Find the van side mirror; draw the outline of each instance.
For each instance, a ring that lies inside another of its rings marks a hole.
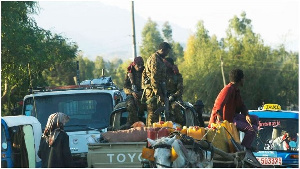
[[[2,144],[2,149],[7,149],[7,143],[5,142],[3,143]]]
[[[289,145],[291,148],[296,148],[297,145],[295,141],[291,141],[290,140]]]

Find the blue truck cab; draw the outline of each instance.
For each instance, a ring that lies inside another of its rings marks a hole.
[[[298,157],[299,151],[299,111],[291,111],[281,110],[281,106],[277,104],[265,104],[261,110],[249,110],[249,115],[255,115],[259,117],[259,123],[257,137],[252,146],[256,147],[258,150],[258,152],[254,152],[254,154],[260,163],[265,167],[299,167],[299,161]]]

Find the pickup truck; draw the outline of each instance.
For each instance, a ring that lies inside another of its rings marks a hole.
[[[89,169],[95,167],[108,168],[122,168],[126,167],[133,168],[140,168],[146,163],[142,163],[143,159],[141,156],[143,147],[146,147],[146,139],[145,142],[124,142],[102,143],[92,143],[88,144],[88,149],[87,160]],[[111,114],[110,119],[110,125],[114,130],[118,130],[121,126],[127,122],[128,113],[125,102],[122,102],[115,106],[114,110]],[[186,126],[195,126],[199,124],[196,116],[195,110],[191,104],[185,101],[182,105],[182,112],[185,116]],[[147,112],[145,111],[144,121],[147,116]]]
[[[153,166],[153,162],[147,160],[142,158],[142,152],[143,148],[147,146],[146,139],[145,142],[122,142],[100,143],[92,143],[88,144],[88,150],[87,159],[89,168],[97,167],[102,168],[134,168],[149,167]],[[239,152],[232,153],[228,153],[208,143],[207,141],[202,140],[198,142],[204,150],[207,150],[213,148],[214,156],[213,163],[214,167],[225,167],[223,166],[234,167],[238,166],[241,167],[261,167],[260,163],[256,159],[251,151],[246,151],[242,149],[235,149]],[[110,127],[116,130],[120,129],[120,126],[127,122],[128,113],[124,102],[117,104],[110,117]],[[192,126],[196,126],[199,124],[196,119],[197,119],[193,106],[187,102],[182,103],[182,112],[184,115],[186,123],[185,124],[187,127]]]
[[[62,112],[70,116],[70,121],[63,127],[69,136],[70,148],[73,158],[74,166],[81,167],[87,167],[87,154],[88,148],[87,143],[97,143],[102,131],[106,131],[106,127],[108,127],[110,122],[110,114],[113,110],[113,108],[118,102],[123,101],[120,91],[113,86],[109,86],[100,84],[93,84],[89,85],[77,85],[54,87],[42,88],[24,97],[23,114],[27,116],[33,116],[37,118],[41,124],[42,130],[45,128],[49,115],[56,112]],[[100,80],[106,78],[102,77]]]

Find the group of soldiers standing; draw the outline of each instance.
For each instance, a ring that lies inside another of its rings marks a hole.
[[[162,42],[159,46],[158,50],[147,59],[145,66],[142,57],[136,57],[133,62],[129,65],[124,83],[124,91],[127,96],[126,103],[126,107],[129,113],[128,119],[126,124],[122,128],[126,129],[130,127],[135,121],[140,121],[144,115],[144,110],[147,110],[148,113],[146,121],[146,126],[151,126],[155,122],[159,122],[159,114],[154,113],[157,109],[168,102],[170,103],[170,111],[169,120],[177,123],[183,125],[184,120],[178,101],[182,103],[183,85],[183,80],[182,76],[179,72],[178,67],[174,64],[174,60],[170,57],[166,58],[170,51],[172,47],[166,42]]]

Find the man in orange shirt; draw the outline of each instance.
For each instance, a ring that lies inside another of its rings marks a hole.
[[[251,145],[256,135],[259,120],[257,116],[248,114],[248,110],[245,105],[241,97],[239,87],[244,85],[244,75],[242,70],[238,69],[233,69],[229,75],[230,83],[223,88],[220,92],[215,101],[209,123],[209,127],[213,123],[220,122],[226,120],[231,123],[235,124],[238,130],[243,131],[245,134],[244,138],[241,144],[247,148],[247,149],[251,149]]]

